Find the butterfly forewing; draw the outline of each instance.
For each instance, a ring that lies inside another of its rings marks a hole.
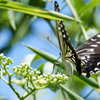
[[[77,70],[80,76],[81,74],[81,67],[83,64],[81,61],[81,60],[77,54],[71,43],[67,33],[67,29],[66,31],[65,26],[63,23],[64,22],[57,20],[59,21],[56,21],[57,30],[59,43],[61,51],[62,61],[62,63],[66,69],[67,72],[69,76],[72,76],[73,73],[72,66],[71,67],[69,63],[69,67],[68,64],[65,64],[69,61],[70,61],[75,65]],[[57,2],[55,0],[55,11],[59,11],[57,12],[61,11],[59,10],[59,6]]]
[[[68,37],[64,36],[66,34],[67,35],[65,31],[66,31],[64,28],[64,26],[62,22],[62,21],[57,20],[56,23],[57,32],[59,43],[59,44],[61,51],[62,63],[64,67],[64,68],[67,72],[68,76],[72,77],[71,76],[73,75],[73,71],[72,67],[67,60],[66,58],[65,60],[66,51],[68,47],[67,46],[65,43],[64,39]],[[55,11],[59,12],[60,10],[59,11],[59,6],[57,2],[55,0]]]

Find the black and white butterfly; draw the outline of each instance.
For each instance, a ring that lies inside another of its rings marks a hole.
[[[72,45],[68,36],[67,31],[65,28],[65,26],[62,21],[58,20],[57,19],[56,23],[58,38],[61,51],[62,63],[63,64],[65,69],[66,69],[68,75],[71,76],[73,75],[73,71],[72,66],[68,65],[68,61],[72,62],[76,67],[76,68],[78,72],[80,76],[82,72],[86,73],[86,77],[90,77],[90,76],[93,72],[95,73],[100,70],[100,33],[94,36],[85,42],[81,45],[75,50]],[[57,2],[56,0],[55,2],[55,11],[60,12],[58,3]]]

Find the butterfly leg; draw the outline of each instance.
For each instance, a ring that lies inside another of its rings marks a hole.
[[[51,74],[53,74],[55,66],[56,65],[60,64],[59,65],[62,63],[54,62],[53,69]],[[56,74],[57,73],[62,66],[60,66],[61,67],[57,70]]]
[[[60,66],[57,70],[56,75],[58,73],[59,69],[63,67],[64,66]]]
[[[61,57],[61,53],[60,56],[60,57],[55,60],[53,67],[52,73],[51,73],[52,75],[54,71],[55,65],[60,64],[62,64],[57,62],[57,60]]]

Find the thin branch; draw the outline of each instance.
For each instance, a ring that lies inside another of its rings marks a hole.
[[[13,84],[8,84],[17,96],[20,100],[24,100],[20,98],[22,97],[19,95],[19,94],[12,85]]]

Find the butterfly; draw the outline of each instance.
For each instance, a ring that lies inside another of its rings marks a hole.
[[[68,76],[72,76],[73,74],[73,69],[71,65],[70,67],[70,63],[68,66],[69,61],[73,63],[76,67],[76,69],[79,75],[80,75],[84,72],[86,75],[86,77],[90,77],[90,76],[93,72],[96,73],[98,71],[100,71],[100,41],[99,43],[100,39],[100,33],[87,40],[87,41],[82,44],[75,50],[72,45],[70,41],[69,37],[67,33],[67,29],[66,31],[65,26],[63,23],[63,21],[58,20],[56,21],[57,33],[59,44],[61,51],[62,63],[67,72]],[[55,2],[55,11],[60,12],[59,6],[56,0]]]

